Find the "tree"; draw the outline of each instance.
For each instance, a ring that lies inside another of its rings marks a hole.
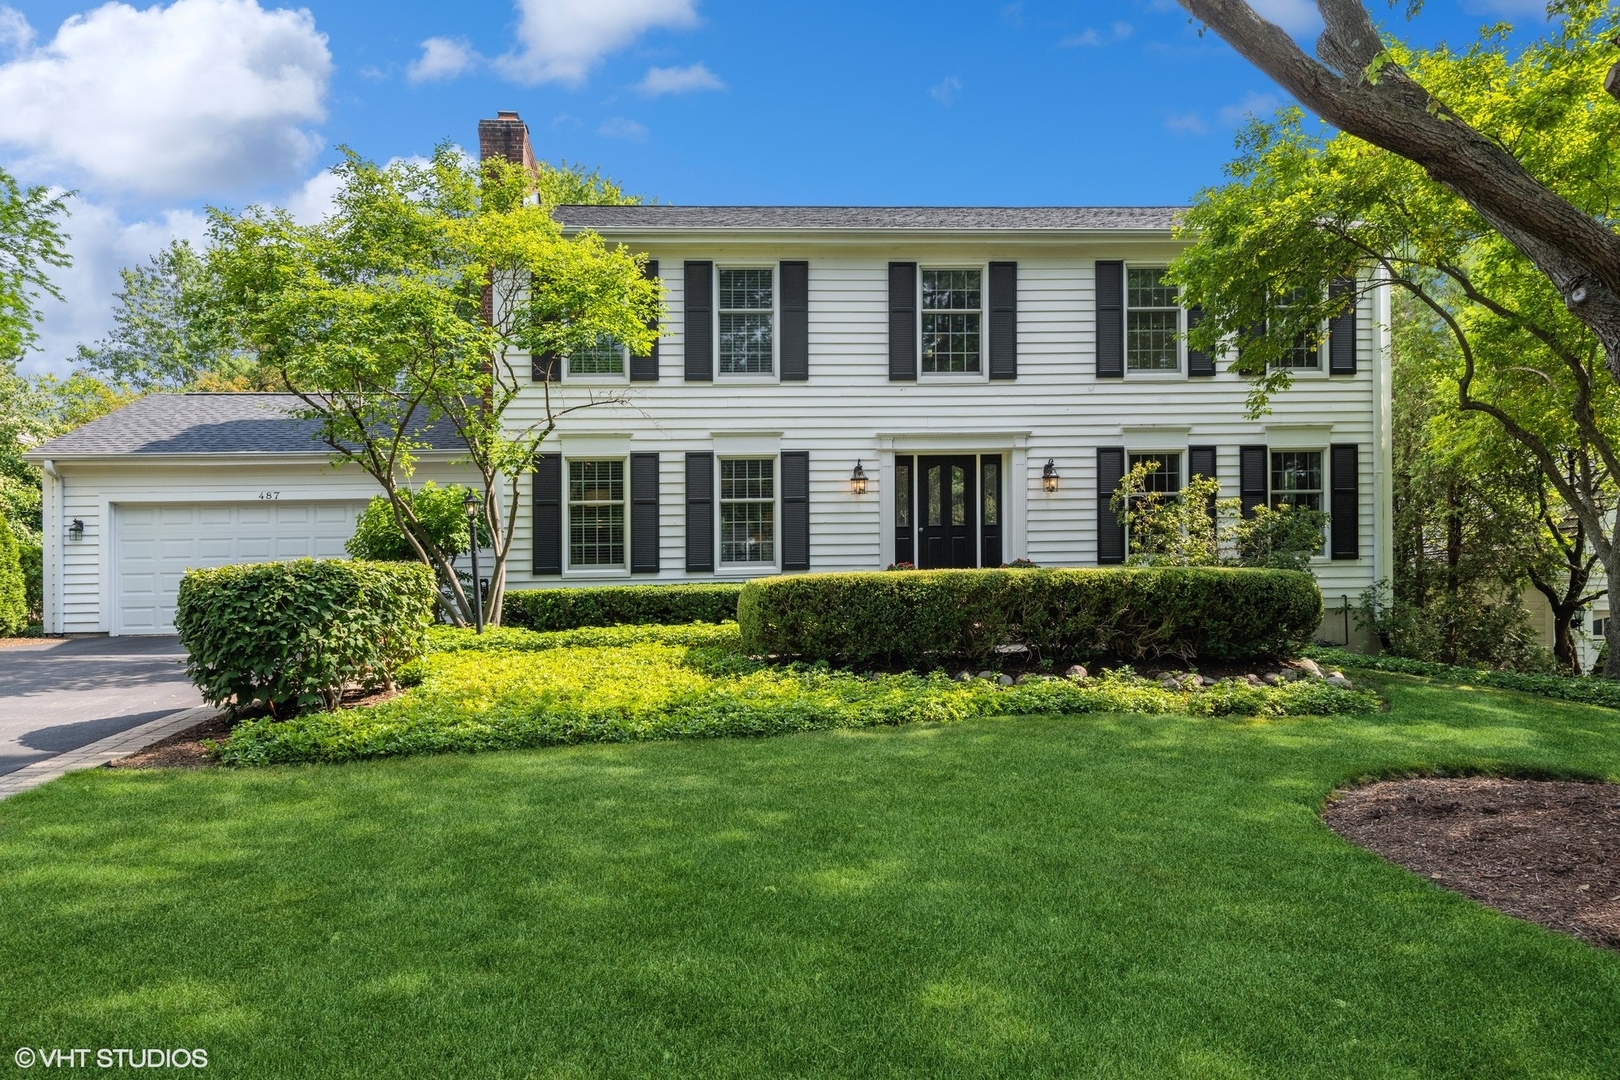
[[[1612,580],[1620,570],[1613,518],[1620,394],[1604,344],[1583,313],[1573,309],[1541,268],[1448,182],[1439,182],[1428,168],[1349,133],[1307,132],[1297,109],[1246,130],[1226,186],[1202,193],[1183,225],[1198,240],[1173,265],[1172,274],[1205,317],[1189,336],[1199,348],[1237,347],[1232,367],[1253,377],[1250,411],[1263,412],[1271,395],[1287,390],[1291,375],[1274,363],[1296,340],[1319,341],[1323,324],[1360,293],[1386,281],[1415,301],[1446,344],[1435,355],[1460,412],[1475,416],[1512,446],[1506,456],[1533,463],[1549,494],[1548,511],[1556,520],[1571,514]],[[1590,94],[1616,21],[1613,13],[1598,4],[1561,6],[1562,20],[1551,36],[1510,58],[1499,30],[1466,51],[1410,52],[1393,43],[1383,52],[1407,86],[1427,85],[1447,101],[1446,111],[1478,117],[1515,155],[1558,184],[1560,201],[1602,213],[1620,197],[1620,179],[1604,163],[1620,127],[1620,108]],[[1386,101],[1379,83],[1332,92]],[[1620,675],[1620,649],[1613,649],[1610,674]]]
[[[554,358],[609,337],[641,355],[651,349],[661,308],[660,285],[644,276],[644,259],[588,233],[566,238],[537,194],[536,176],[520,167],[496,160],[476,168],[446,145],[427,163],[398,162],[382,167],[345,151],[332,213],[317,226],[300,226],[284,211],[254,207],[239,215],[212,212],[210,261],[240,340],[302,401],[337,462],[355,463],[377,480],[413,550],[439,574],[448,615],[461,626],[473,622],[473,611],[450,561],[403,492],[431,428],[453,431],[478,475],[493,554],[485,622],[499,624],[507,563],[516,527],[521,477],[532,471],[537,450],[565,415],[622,398],[572,392],[565,403],[554,383],[543,380],[534,410],[511,409],[531,375],[513,357]]]
[[[236,346],[219,302],[219,287],[206,262],[186,240],[176,240],[152,257],[147,265],[120,270],[124,290],[116,294],[113,330],[95,346],[80,345],[76,360],[79,368],[140,391],[179,391],[197,388],[259,390],[270,388],[268,373],[261,370],[252,354]]]
[[[5,517],[0,514],[0,636],[15,635],[25,628],[28,622],[28,611],[19,546]]]
[[[44,295],[60,300],[61,296],[48,277],[50,267],[63,268],[70,264],[60,223],[66,212],[66,194],[54,194],[42,186],[22,188],[10,174],[0,168],[0,375],[13,374],[17,361],[37,342],[38,302]]]

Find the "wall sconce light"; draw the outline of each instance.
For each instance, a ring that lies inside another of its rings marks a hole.
[[[1049,458],[1043,469],[1042,475],[1044,491],[1051,493],[1058,491],[1060,477],[1054,459]]]
[[[79,541],[83,539],[85,528],[84,522],[80,519],[74,518],[67,529],[69,538],[74,541]]]
[[[865,493],[867,485],[867,477],[859,459],[850,476],[850,487],[853,494],[860,495]]]

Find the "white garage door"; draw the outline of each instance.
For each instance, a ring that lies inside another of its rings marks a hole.
[[[344,543],[352,534],[363,502],[257,502],[242,504],[191,504],[115,507],[114,634],[172,634],[178,583],[187,569],[312,557],[345,557]]]

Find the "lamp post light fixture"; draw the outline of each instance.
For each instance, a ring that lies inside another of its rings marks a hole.
[[[1060,477],[1054,459],[1049,458],[1042,471],[1043,488],[1048,494],[1058,491]]]
[[[478,555],[479,546],[478,542],[477,525],[479,502],[470,488],[464,497],[463,505],[468,521],[471,564],[471,573],[476,633],[481,634],[484,627],[483,604],[480,586],[480,573]]]
[[[859,458],[850,476],[850,485],[852,493],[856,495],[862,495],[866,492],[867,478]]]

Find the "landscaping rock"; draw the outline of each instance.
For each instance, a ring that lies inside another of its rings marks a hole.
[[[1352,681],[1340,673],[1335,673],[1326,677],[1327,684],[1334,687],[1348,690],[1353,688]]]
[[[1195,674],[1190,674],[1181,680],[1180,684],[1182,688],[1189,691],[1200,690],[1205,686],[1205,679]]]
[[[1294,662],[1296,667],[1310,676],[1319,679],[1324,677],[1324,673],[1318,664],[1313,660],[1309,658],[1300,658]]]
[[[1253,673],[1248,673],[1242,677],[1244,681],[1251,685],[1258,686],[1264,685],[1263,680],[1257,675]]]
[[[953,676],[953,680],[961,682],[971,681],[974,675],[969,671],[963,670]]]
[[[1065,672],[1066,677],[1073,680],[1083,680],[1088,678],[1088,671],[1084,666],[1076,664],[1069,667]]]
[[[1010,674],[1002,673],[996,681],[1002,686],[1010,686],[1015,685],[1015,679]]]
[[[1217,685],[1217,680],[1209,676],[1200,676],[1200,684],[1205,687],[1212,687]]]
[[[1160,682],[1161,688],[1168,690],[1175,690],[1180,689],[1180,685],[1174,676],[1164,678]]]
[[[997,678],[997,673],[989,670],[983,670],[978,673],[978,679],[990,681],[995,681]]]
[[[1282,676],[1275,672],[1269,672],[1262,676],[1262,681],[1267,685],[1275,686],[1280,684],[1284,681]]]

